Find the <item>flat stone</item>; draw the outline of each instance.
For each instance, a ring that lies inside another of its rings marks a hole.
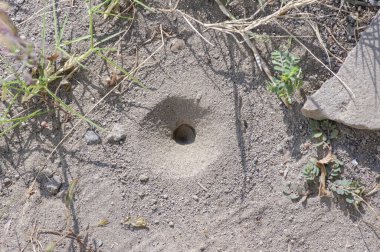
[[[345,61],[337,74],[349,88],[352,92],[351,94],[335,76],[324,83],[320,89],[314,94],[308,98],[301,111],[303,115],[317,120],[330,119],[355,128],[361,129],[380,130],[380,35],[379,31],[380,27],[380,14],[379,11],[369,26],[362,34],[359,42],[356,46],[348,55]]]
[[[103,241],[99,239],[95,239],[96,248],[100,248],[103,244]]]

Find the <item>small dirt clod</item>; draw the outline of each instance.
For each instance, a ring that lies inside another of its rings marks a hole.
[[[170,50],[175,53],[177,53],[181,50],[185,48],[185,41],[181,39],[175,39],[172,43],[170,47]]]
[[[149,178],[146,174],[141,174],[139,177],[140,182],[144,183],[148,182]]]
[[[111,143],[117,143],[126,139],[126,129],[123,125],[119,124],[115,124],[112,129],[108,136],[107,137],[107,141]]]

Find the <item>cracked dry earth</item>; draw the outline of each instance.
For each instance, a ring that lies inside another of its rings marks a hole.
[[[84,123],[57,149],[57,153],[47,159],[52,150],[73,126],[76,120],[64,124],[51,114],[31,121],[26,125],[0,140],[0,251],[44,251],[51,242],[60,241],[54,251],[216,251],[380,251],[380,244],[373,214],[367,209],[362,216],[343,202],[330,198],[320,199],[315,193],[304,202],[293,202],[281,193],[288,182],[301,181],[300,171],[310,158],[318,155],[310,145],[311,134],[306,117],[301,116],[300,109],[305,99],[298,94],[293,110],[287,110],[276,96],[266,91],[266,79],[258,69],[249,50],[230,36],[211,31],[202,34],[215,46],[208,45],[178,14],[155,14],[138,10],[135,22],[120,51],[126,68],[137,51],[142,60],[162,45],[159,36],[145,44],[160,24],[171,36],[165,38],[163,47],[137,75],[148,88],[144,89],[136,86],[121,94],[111,94],[89,117],[112,132],[94,131]],[[380,134],[338,125],[341,135],[333,144],[335,154],[346,164],[345,172],[371,186],[380,170],[380,161],[376,157]],[[89,68],[75,75],[71,104],[82,111],[87,111],[106,93],[104,81],[111,71],[101,59],[94,57],[89,60]],[[206,18],[211,22],[223,18],[223,14],[213,5],[206,1],[201,3],[182,3],[177,7],[199,18]],[[293,51],[314,67],[305,67],[306,86],[321,85],[326,78],[304,49],[296,46]],[[75,20],[86,15],[86,9],[79,3],[68,23],[75,38],[86,34],[87,26]],[[25,2],[20,9],[11,9],[23,18],[41,9],[42,1]],[[67,209],[64,199],[71,181],[77,181],[74,201]],[[34,23],[27,23],[19,29],[28,37],[39,33]],[[46,164],[46,168],[38,177],[34,192],[29,198],[28,192],[37,171]],[[99,25],[97,32],[102,33],[124,24],[116,23]],[[372,196],[370,203],[376,209],[380,209],[380,195]],[[259,49],[263,52],[275,50],[279,44],[270,44]],[[80,241],[67,233],[68,227],[71,233],[81,236]],[[48,122],[48,127],[38,127],[42,121]],[[310,40],[311,45],[318,45],[317,40]],[[354,157],[358,165],[351,164]]]

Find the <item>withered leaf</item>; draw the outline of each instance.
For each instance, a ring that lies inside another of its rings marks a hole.
[[[48,60],[52,62],[54,62],[58,59],[59,55],[58,53],[55,53],[50,56],[46,58],[48,59]]]
[[[99,227],[103,227],[109,224],[110,222],[106,219],[101,219],[97,225]]]

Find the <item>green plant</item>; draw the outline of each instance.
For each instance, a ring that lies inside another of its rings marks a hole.
[[[363,203],[363,199],[362,197],[365,189],[364,186],[362,186],[360,182],[356,180],[337,180],[330,184],[330,188],[333,192],[342,197],[345,198],[346,202],[355,205],[355,206],[359,206],[362,201]]]
[[[343,162],[339,160],[334,156],[331,156],[331,158],[328,162],[324,164],[327,172],[326,178],[326,182],[331,191],[333,191],[338,197],[342,197],[349,203],[358,206],[363,200],[362,196],[365,188],[361,185],[359,181],[353,180],[336,180],[341,176],[343,168]],[[306,166],[302,169],[302,175],[306,178],[307,182],[312,183],[318,183],[317,178],[321,176],[321,171],[319,167],[321,167],[322,162],[312,158]],[[285,192],[290,192],[286,194],[295,199],[297,195],[296,191],[290,188]]]
[[[340,177],[342,173],[343,169],[343,162],[339,160],[336,158],[334,158],[332,162],[326,165],[327,175],[328,182],[329,181],[333,181]]]
[[[316,146],[320,146],[322,145],[326,146],[331,144],[331,140],[337,138],[339,134],[339,131],[336,126],[332,121],[326,120],[321,121],[311,120],[310,122],[310,126],[312,130],[312,136],[317,142]]]
[[[327,173],[327,179],[328,181],[332,181],[340,177],[343,169],[343,162],[339,160],[338,160],[334,155],[332,159],[329,163],[325,164],[326,169]],[[303,169],[301,174],[305,177],[307,181],[315,181],[315,177],[316,179],[320,174],[320,170],[317,165],[317,159],[313,158],[311,158],[308,163]]]
[[[302,175],[306,178],[307,181],[315,181],[315,178],[319,176],[320,172],[320,171],[316,164],[317,162],[318,161],[314,158],[313,158],[311,159],[310,159],[308,164],[304,167],[302,171]]]
[[[53,3],[53,22],[55,43],[53,54],[47,55],[45,46],[46,24],[47,17],[45,12],[42,18],[42,27],[41,32],[42,42],[37,52],[37,47],[33,48],[26,42],[19,37],[17,30],[7,15],[5,5],[0,3],[0,48],[7,53],[0,56],[0,60],[11,74],[4,78],[0,78],[0,96],[6,107],[0,114],[0,136],[3,136],[23,123],[33,118],[46,113],[52,113],[59,109],[69,115],[73,115],[95,127],[102,130],[102,128],[64,102],[63,96],[69,92],[71,87],[71,77],[82,68],[86,68],[85,63],[90,56],[95,55],[99,57],[116,69],[123,73],[123,77],[138,85],[143,86],[132,74],[121,67],[105,54],[105,52],[117,51],[113,48],[101,47],[102,44],[125,32],[121,31],[111,35],[99,41],[95,40],[93,16],[102,5],[93,7],[88,6],[89,12],[89,34],[79,38],[75,38],[69,41],[63,41],[68,17],[69,16],[65,15],[63,24],[59,27],[56,7]],[[80,54],[72,55],[64,49],[66,45],[70,45],[78,43],[83,41],[89,41],[89,46],[87,50]],[[28,107],[20,113],[15,113],[14,107]]]
[[[302,197],[307,197],[309,193],[307,184],[288,183],[283,190],[283,194],[290,198],[292,200],[297,200],[301,198]]]
[[[343,169],[343,162],[339,160],[334,156],[333,155],[331,159],[328,163],[324,164],[327,174],[326,173],[327,181],[331,182],[335,180],[341,176]],[[306,166],[303,168],[302,173],[306,180],[310,182],[315,182],[317,177],[320,176],[320,169],[317,164],[318,160],[314,158],[311,158]]]
[[[300,60],[299,58],[291,54],[287,51],[274,51],[271,55],[271,59],[274,66],[274,70],[276,71],[277,78],[273,78],[268,84],[267,89],[272,92],[277,94],[284,102],[286,105],[290,105],[292,102],[292,97],[296,90],[300,89],[303,83],[302,76],[302,71],[298,64]]]
[[[32,50],[26,50],[20,45],[26,45],[26,42],[17,42],[22,40],[18,37],[17,30],[7,17],[5,11],[1,17],[3,24],[12,27],[12,33],[6,31],[2,31],[1,35],[9,40],[16,41],[11,48],[12,43],[1,43],[6,49],[14,51],[13,58],[16,52],[17,54],[16,60],[23,65],[23,75],[19,74],[20,70],[15,70],[15,66],[6,57],[1,57],[1,59],[12,73],[14,77],[7,80],[2,80],[1,91],[1,99],[4,101],[12,101],[2,115],[0,115],[0,126],[5,126],[4,130],[0,133],[0,137],[5,134],[30,118],[59,109],[66,113],[74,115],[96,127],[101,128],[90,120],[67,105],[57,93],[61,87],[65,86],[64,83],[69,84],[69,81],[73,74],[92,53],[91,49],[81,55],[76,56],[72,56],[60,48],[60,41],[64,31],[65,25],[59,31],[55,11],[53,12],[54,18],[55,35],[56,43],[55,50],[66,54],[66,58],[61,65],[57,64],[58,52],[48,57],[45,55],[46,15],[43,15],[42,22],[42,43],[40,51],[32,54]],[[26,104],[31,105],[30,102],[34,97],[34,107],[36,108],[26,115],[12,117],[10,113],[13,105],[23,106]],[[43,102],[47,109],[43,111],[41,108],[37,108]],[[20,58],[20,52],[23,52]]]

